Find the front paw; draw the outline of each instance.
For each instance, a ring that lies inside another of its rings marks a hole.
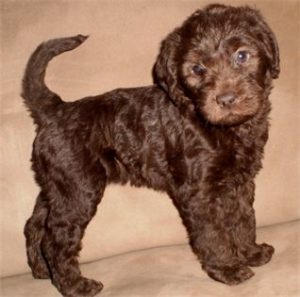
[[[250,252],[252,253],[248,253],[247,258],[247,264],[250,266],[254,267],[263,265],[269,262],[271,259],[274,252],[275,251],[273,247],[267,244],[263,243],[264,244],[258,245]]]
[[[255,275],[254,274],[253,272],[249,267],[241,265],[227,266],[218,267],[214,266],[209,266],[203,265],[204,270],[206,271],[209,276],[215,280],[219,281],[228,285],[235,285],[239,284]]]

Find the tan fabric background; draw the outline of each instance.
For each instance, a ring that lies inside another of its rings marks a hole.
[[[40,42],[52,38],[82,33],[91,35],[89,39],[78,49],[58,57],[50,64],[47,74],[47,84],[68,101],[84,96],[96,94],[116,88],[146,85],[152,83],[151,70],[162,38],[196,9],[203,7],[208,1],[168,0],[147,0],[51,1],[9,1],[5,0],[1,2],[1,161],[1,260],[0,264],[2,276],[28,271],[25,255],[24,240],[22,232],[26,219],[30,216],[38,190],[33,180],[29,161],[34,133],[34,127],[20,99],[20,83],[26,62],[30,54]],[[258,225],[268,225],[300,218],[299,197],[300,160],[299,150],[300,108],[299,104],[300,56],[299,1],[251,1],[252,4],[261,10],[278,37],[281,52],[282,72],[279,80],[275,81],[275,88],[272,95],[273,107],[270,140],[267,146],[264,167],[257,180],[256,206]],[[134,189],[129,187],[111,186],[107,190],[97,215],[89,227],[85,238],[81,261],[86,261],[141,248],[186,242],[186,235],[176,211],[167,197],[163,194],[144,189]],[[246,3],[241,1],[230,1],[231,4]]]

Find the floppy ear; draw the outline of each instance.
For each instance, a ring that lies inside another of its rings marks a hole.
[[[159,84],[166,91],[170,94],[170,89],[174,88],[177,81],[177,71],[175,63],[176,50],[177,50],[180,43],[180,35],[175,31],[170,34],[167,37],[161,44],[160,51],[155,64],[154,69],[154,77],[155,83]]]
[[[279,49],[277,41],[275,35],[263,18],[259,11],[247,7],[252,15],[253,15],[254,12],[254,16],[259,26],[260,30],[260,34],[257,34],[258,40],[260,40],[264,46],[265,51],[268,59],[269,61],[269,67],[270,73],[273,79],[274,79],[278,78],[280,71],[280,64]]]
[[[269,58],[271,62],[271,65],[270,70],[272,78],[274,79],[278,78],[280,71],[280,64],[279,49],[277,41],[275,36],[273,32],[268,27],[269,31],[267,33],[270,50],[269,54]]]
[[[191,100],[187,97],[185,95],[179,80],[179,76],[178,74],[179,70],[180,62],[178,58],[178,54],[180,50],[182,39],[180,35],[180,29],[176,29],[171,33],[167,37],[161,44],[160,51],[153,69],[154,82],[163,88],[167,93],[176,106],[183,110],[189,109],[193,107]]]

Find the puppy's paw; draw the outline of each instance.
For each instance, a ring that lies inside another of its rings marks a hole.
[[[103,284],[100,282],[90,279],[84,278],[80,278],[75,285],[64,292],[62,292],[64,297],[92,297],[98,294],[103,288]]]
[[[273,247],[267,244],[264,243],[260,245],[257,245],[255,252],[249,253],[247,257],[247,264],[250,266],[254,267],[263,265],[269,262],[270,261],[275,250]]]
[[[235,285],[239,284],[252,277],[254,274],[252,270],[249,267],[241,265],[236,265],[232,266],[224,266],[220,267],[212,266],[203,266],[204,270],[206,271],[209,276],[215,280],[219,281],[228,285]]]

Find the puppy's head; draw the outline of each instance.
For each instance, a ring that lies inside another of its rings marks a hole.
[[[202,10],[198,10],[185,21],[182,26],[176,29],[162,42],[161,50],[154,68],[154,75],[156,82],[166,90],[173,101],[181,108],[193,109],[207,121],[216,125],[230,125],[239,124],[254,116],[267,98],[271,89],[271,81],[279,76],[279,55],[277,43],[273,33],[263,19],[258,11],[247,7],[234,7],[219,5],[211,5]]]

